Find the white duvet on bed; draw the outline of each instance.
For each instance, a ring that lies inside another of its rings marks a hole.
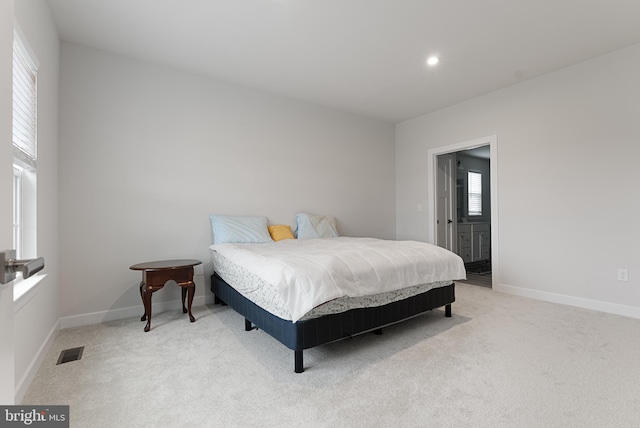
[[[211,250],[218,252],[230,261],[243,267],[275,287],[281,299],[295,322],[316,306],[334,299],[345,296],[356,297],[396,290],[424,283],[465,279],[466,273],[462,259],[452,252],[430,244],[414,241],[395,241],[366,238],[336,237],[332,238],[301,240],[282,240],[274,243],[254,244],[233,244],[229,243],[212,245]]]

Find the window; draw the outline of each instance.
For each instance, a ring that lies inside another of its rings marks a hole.
[[[468,171],[468,216],[482,216],[482,175],[480,172]]]
[[[13,149],[14,153],[13,162],[13,242],[18,258],[35,257],[36,253],[36,170],[37,148],[37,64],[27,45],[17,29],[14,33],[13,52]]]
[[[22,254],[22,199],[22,182],[23,180],[22,175],[23,169],[14,163],[13,168],[13,244],[19,259]]]

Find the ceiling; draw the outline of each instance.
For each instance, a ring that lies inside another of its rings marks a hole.
[[[469,149],[461,151],[464,154],[468,156],[489,160],[490,158],[490,147],[489,145],[486,145],[472,149]]]
[[[260,0],[48,0],[62,40],[201,74],[246,86],[395,123],[438,110],[498,89],[640,42],[640,0]],[[433,67],[425,65],[426,56],[440,55],[440,63]]]

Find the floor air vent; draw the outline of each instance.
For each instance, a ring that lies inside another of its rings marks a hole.
[[[61,353],[58,360],[57,365],[73,361],[80,360],[84,349],[84,346],[81,347],[64,350]]]

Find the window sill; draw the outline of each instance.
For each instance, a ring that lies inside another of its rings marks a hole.
[[[21,276],[14,280],[14,313],[16,313],[37,294],[38,284],[48,275],[46,274],[39,275],[37,274],[23,280]]]

